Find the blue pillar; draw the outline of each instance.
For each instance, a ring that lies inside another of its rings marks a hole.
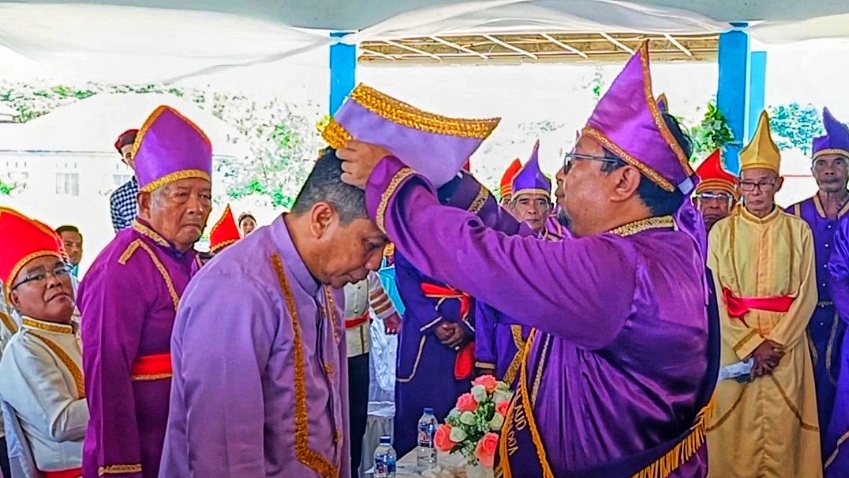
[[[757,127],[758,118],[765,106],[765,94],[766,72],[767,52],[763,51],[751,52],[750,61],[749,94],[748,121],[748,125],[746,141],[750,141]]]
[[[746,27],[747,23],[732,23],[734,29],[720,35],[718,53],[719,75],[717,98],[717,106],[727,119],[735,138],[736,142],[745,143],[747,136],[748,98],[749,86],[749,38],[747,33],[741,29]],[[740,146],[728,147],[724,156],[726,168],[731,172],[739,173],[739,162],[738,155]]]
[[[355,86],[355,77],[357,58],[357,46],[338,43],[330,46],[330,83],[329,106],[329,112],[332,116],[342,104],[347,95],[352,91]],[[331,37],[337,38],[345,36],[349,32],[332,32]]]

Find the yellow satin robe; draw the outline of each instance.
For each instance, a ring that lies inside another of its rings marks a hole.
[[[740,206],[728,218],[717,223],[710,232],[708,262],[714,277],[718,298],[722,339],[721,366],[747,359],[764,338],[785,345],[786,353],[772,374],[744,383],[724,379],[716,387],[713,410],[708,417],[709,478],[822,478],[822,472],[816,398],[812,363],[806,327],[818,301],[812,233],[807,223],[778,209],[760,220]],[[729,317],[722,295],[723,288],[728,288],[738,297],[758,297],[791,296],[796,298],[787,313],[752,310],[744,318],[747,323]]]

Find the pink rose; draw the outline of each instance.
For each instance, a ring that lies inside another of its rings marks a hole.
[[[475,379],[472,383],[473,386],[479,385],[483,386],[488,392],[492,392],[497,387],[497,382],[495,378],[491,375],[487,374],[488,375],[483,375]]]
[[[474,397],[471,393],[466,393],[459,396],[456,407],[460,412],[472,412],[476,410],[478,403]]]
[[[440,451],[447,452],[451,450],[455,444],[450,440],[451,426],[447,424],[442,424],[437,426],[434,436],[434,445],[436,449]]]
[[[497,434],[489,432],[485,434],[483,438],[478,443],[475,450],[475,457],[483,467],[492,468],[494,465],[494,460],[499,438]]]
[[[506,416],[508,412],[510,402],[507,400],[503,400],[499,402],[496,405],[495,409],[497,413],[503,416]]]

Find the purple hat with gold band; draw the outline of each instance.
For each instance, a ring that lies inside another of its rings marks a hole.
[[[695,186],[695,175],[687,156],[665,123],[653,93],[649,65],[648,40],[638,49],[598,103],[582,132],[599,143],[603,147],[640,171],[652,181],[668,192],[678,189],[686,195],[690,194]]]
[[[141,192],[151,192],[177,180],[189,178],[200,178],[211,182],[212,164],[212,146],[208,137],[198,126],[171,107],[163,105],[156,108],[144,123],[137,134],[133,147],[133,155],[135,162],[135,173]]]
[[[540,194],[550,198],[551,192],[551,181],[540,169],[538,156],[539,150],[539,140],[535,144],[533,151],[528,161],[514,177],[512,185],[513,191],[513,200],[524,194]]]
[[[423,111],[393,98],[361,83],[352,92],[321,133],[323,137],[332,148],[341,149],[352,139],[382,146],[390,151],[408,166],[427,178],[437,187],[445,184],[455,177],[472,155],[500,122],[500,118],[484,119],[464,119],[447,117]]]
[[[836,154],[849,157],[849,130],[846,125],[840,122],[832,116],[828,108],[823,108],[823,123],[826,133],[825,135],[814,138],[812,148],[813,154],[812,158],[816,159],[820,156],[831,154]]]

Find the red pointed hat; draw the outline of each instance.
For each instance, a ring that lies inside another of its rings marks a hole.
[[[512,197],[513,190],[512,185],[513,180],[517,173],[523,168],[520,160],[516,157],[510,164],[505,171],[500,182],[500,197],[503,199]]]
[[[699,194],[706,190],[713,190],[718,189],[728,192],[736,197],[738,193],[736,187],[737,177],[725,170],[722,164],[720,150],[716,150],[702,162],[696,170],[696,173],[700,180],[694,193]]]
[[[32,219],[10,208],[0,207],[0,237],[4,238],[3,247],[0,247],[0,277],[7,292],[11,289],[11,285],[22,268],[31,261],[46,256],[52,256],[63,257],[61,243],[54,231],[42,223]]]
[[[238,228],[229,204],[228,203],[222,216],[212,227],[210,233],[210,252],[216,253],[241,239],[241,235]]]

